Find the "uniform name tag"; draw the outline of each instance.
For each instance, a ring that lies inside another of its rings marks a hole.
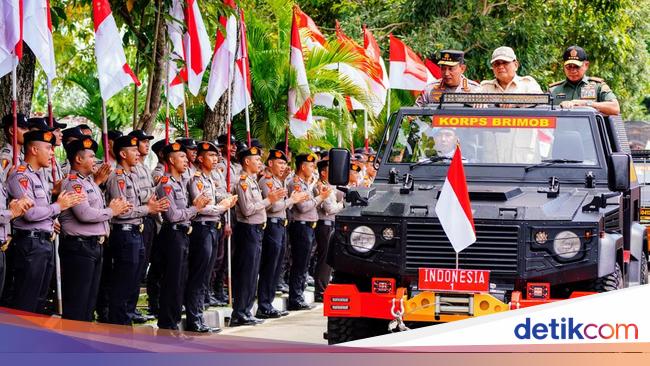
[[[588,84],[581,89],[580,98],[583,99],[596,99],[596,89],[595,85],[589,84]]]

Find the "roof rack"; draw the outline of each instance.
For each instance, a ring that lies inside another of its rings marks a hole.
[[[538,94],[507,94],[485,93],[443,93],[439,101],[439,105],[454,103],[455,104],[485,104],[506,105],[510,104],[519,105],[549,105],[553,106],[553,98],[550,93]]]

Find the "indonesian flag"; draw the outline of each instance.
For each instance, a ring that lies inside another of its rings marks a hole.
[[[249,60],[247,47],[246,28],[244,20],[244,15],[243,11],[240,11],[240,24],[241,34],[235,65],[234,81],[233,86],[231,115],[234,116],[244,110],[249,105],[252,103],[251,92],[251,78]]]
[[[207,68],[212,52],[209,37],[198,6],[198,0],[187,0],[185,11],[185,19],[187,30],[184,40],[186,68],[187,69],[188,89],[192,95],[196,96],[200,88],[203,74]]]
[[[23,38],[35,55],[49,80],[51,80],[56,77],[56,69],[52,31],[52,27],[49,0],[24,0],[24,31]]]
[[[22,20],[23,0],[1,0],[0,6],[0,78],[12,71],[14,63],[18,61],[22,58],[22,40],[23,24]]]
[[[220,16],[219,21],[222,28],[226,30],[225,36],[220,29],[217,30],[215,49],[214,56],[212,62],[210,76],[206,98],[206,104],[213,110],[218,100],[229,87],[233,79],[232,67],[234,60],[237,47],[237,22],[235,16]],[[224,0],[224,4],[234,9],[235,5],[234,0]]]
[[[167,21],[167,27],[169,39],[171,44],[169,66],[168,70],[169,84],[167,87],[167,97],[170,104],[174,109],[181,105],[184,100],[184,84],[187,80],[187,70],[181,67],[185,62],[183,43],[183,34],[182,25],[184,22],[184,15],[181,0],[172,0],[169,12],[170,17]]]
[[[431,60],[427,58],[426,60],[425,58],[425,65],[434,78],[438,79],[442,78],[442,72],[439,66]]]
[[[462,160],[461,149],[457,146],[449,168],[445,182],[441,190],[435,209],[436,214],[452,246],[457,253],[468,247],[476,241],[476,237],[472,213]]]
[[[345,63],[339,63],[339,72],[344,75],[356,86],[362,90],[367,94],[370,94],[368,82],[371,70],[367,64],[359,68],[357,68]],[[367,59],[364,49],[361,47],[344,33],[340,27],[340,24],[337,19],[335,26],[335,30],[337,38],[341,43],[345,44],[365,59]],[[348,111],[357,110],[364,110],[365,108],[361,103],[354,98],[347,95],[345,98]]]
[[[140,82],[127,63],[120,35],[109,5],[108,0],[93,0],[93,18],[96,42],[95,47],[95,53],[97,64],[101,96],[106,101],[125,87],[133,83],[140,86]]]
[[[413,90],[420,91],[425,89],[426,85],[435,81],[434,77],[431,74],[420,57],[401,41],[390,34],[390,49],[389,53],[390,67],[390,82],[391,88],[396,89]]]
[[[369,82],[371,94],[372,113],[376,116],[378,116],[385,106],[387,94],[390,87],[389,80],[384,61],[381,55],[381,51],[372,33],[363,25],[364,49],[369,59],[372,72],[372,76]]]
[[[294,13],[291,31],[290,52],[290,63],[296,74],[296,81],[295,86],[289,89],[288,98],[288,109],[289,113],[290,129],[293,135],[299,138],[304,137],[307,133],[312,124],[312,112],[311,105],[312,101],[305,68],[302,50],[302,45],[298,25],[299,17],[299,13],[302,13],[297,6],[294,9]]]

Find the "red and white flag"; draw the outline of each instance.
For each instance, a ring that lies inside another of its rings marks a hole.
[[[22,43],[23,21],[22,10],[23,12],[23,0],[1,0],[0,6],[0,77],[4,76],[12,71],[15,62],[17,63],[22,57]]]
[[[288,106],[290,126],[291,133],[298,138],[305,137],[312,124],[312,110],[311,106],[312,100],[303,59],[302,44],[298,24],[300,12],[302,13],[296,5],[294,11],[291,31],[290,52],[290,63],[295,72],[296,76],[295,85],[289,89],[288,98]]]
[[[346,35],[341,28],[338,19],[335,24],[335,30],[337,38],[340,42],[348,46],[352,50],[363,58],[364,62],[359,67],[355,67],[349,64],[343,63],[339,63],[338,68],[339,72],[346,77],[353,84],[370,96],[370,91],[368,82],[371,70],[367,61],[367,57],[364,49],[353,40]],[[350,111],[355,110],[364,110],[365,108],[361,103],[354,98],[349,96],[345,97],[347,109]]]
[[[168,76],[169,84],[167,88],[167,97],[170,104],[174,109],[178,108],[184,101],[184,84],[187,80],[187,70],[182,66],[185,62],[183,43],[183,35],[184,13],[181,0],[172,0],[169,12],[169,18],[167,21],[167,27],[169,39],[171,44],[169,65],[168,70]]]
[[[240,28],[241,32],[239,45],[235,62],[235,67],[232,98],[231,115],[234,116],[244,110],[249,105],[252,103],[251,93],[252,94],[250,69],[247,45],[246,30],[243,11],[240,11]]]
[[[435,78],[431,74],[420,57],[400,40],[391,34],[390,37],[390,49],[389,53],[390,67],[390,87],[394,89],[414,90],[419,91],[424,90],[427,84],[434,82]]]
[[[185,22],[187,30],[184,40],[185,56],[187,75],[188,89],[193,96],[198,95],[202,80],[203,74],[206,70],[210,60],[212,52],[209,37],[198,6],[198,0],[187,0],[185,10]]]
[[[56,77],[56,69],[50,9],[50,0],[24,0],[24,31],[23,38],[35,55],[47,77],[51,80]]]
[[[232,65],[233,65],[237,47],[237,22],[234,15],[227,16],[220,16],[219,20],[221,27],[217,30],[215,50],[212,62],[210,76],[206,98],[206,104],[213,110],[218,100],[229,87],[233,79]],[[224,0],[224,4],[234,9],[235,5],[234,0]],[[227,30],[225,36],[220,28]]]
[[[436,214],[452,246],[457,253],[468,247],[476,241],[476,237],[472,212],[463,165],[460,146],[457,146],[449,168],[445,182],[442,188],[435,207]]]
[[[372,72],[371,75],[371,79],[369,80],[371,95],[372,113],[376,116],[378,116],[385,106],[387,94],[390,87],[389,80],[384,61],[381,55],[381,51],[372,33],[363,25],[364,46],[365,52],[369,59]]]
[[[106,101],[125,87],[133,83],[139,86],[140,82],[127,63],[122,43],[122,38],[119,32],[110,8],[108,0],[93,0],[93,17],[96,43],[95,49],[101,96]]]

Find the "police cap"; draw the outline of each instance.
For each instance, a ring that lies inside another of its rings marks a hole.
[[[151,135],[147,135],[144,130],[140,129],[136,130],[134,130],[129,133],[128,135],[134,137],[136,137],[139,141],[148,140],[153,140],[154,138],[155,137]]]
[[[121,131],[117,130],[109,130],[107,133],[108,139],[113,141],[122,136],[123,136],[123,133]]]
[[[125,148],[132,147],[137,147],[138,145],[138,139],[135,137],[130,136],[126,135],[127,136],[122,136],[116,139],[113,144],[113,155],[118,156],[120,151]]]
[[[197,151],[198,153],[207,152],[214,152],[218,153],[219,151],[217,147],[217,146],[210,142],[206,141],[202,141],[197,144]]]
[[[269,151],[269,155],[267,161],[274,160],[278,159],[283,160],[286,162],[288,162],[288,160],[283,150],[272,149]]]
[[[93,152],[97,152],[98,146],[97,142],[95,142],[91,137],[87,136],[86,137],[71,142],[65,146],[65,150],[69,161],[72,161],[78,152],[84,150],[92,150]]]
[[[180,143],[183,149],[193,149],[191,150],[197,149],[197,144],[195,139],[191,138],[178,138],[175,142]]]
[[[296,164],[296,169],[299,169],[303,163],[312,162],[316,163],[317,159],[316,156],[312,153],[308,154],[301,154],[297,156],[296,156],[295,160]]]
[[[261,156],[262,150],[256,147],[250,147],[239,152],[237,156],[238,156],[239,161],[242,162],[244,158],[248,157],[249,156]]]
[[[218,144],[219,147],[226,146],[228,139],[227,135],[225,134],[221,134],[223,135],[218,136],[217,140]],[[230,139],[230,144],[232,145],[236,144],[236,140],[235,136],[231,134]]]
[[[48,131],[52,131],[56,130],[56,127],[50,127],[47,120],[45,118],[41,117],[32,117],[27,120],[30,129],[34,129]]]
[[[166,145],[165,138],[154,143],[151,147],[151,150],[155,153],[153,154],[158,154],[164,147]]]
[[[27,132],[23,135],[24,137],[24,144],[26,145],[31,142],[38,141],[49,143],[55,145],[56,140],[54,135],[53,135],[52,131],[40,130],[34,130]]]
[[[457,66],[455,65],[464,64],[464,52],[457,50],[441,50],[440,57],[438,61],[438,65]]]
[[[19,128],[23,128],[25,129],[29,128],[29,125],[27,119],[25,115],[21,113],[17,113],[17,124]],[[9,127],[13,126],[13,114],[6,114],[2,119],[2,123],[3,127]]]
[[[181,143],[177,142],[175,142],[167,145],[163,147],[162,152],[165,157],[166,157],[173,153],[178,152],[185,152],[185,151]]]

